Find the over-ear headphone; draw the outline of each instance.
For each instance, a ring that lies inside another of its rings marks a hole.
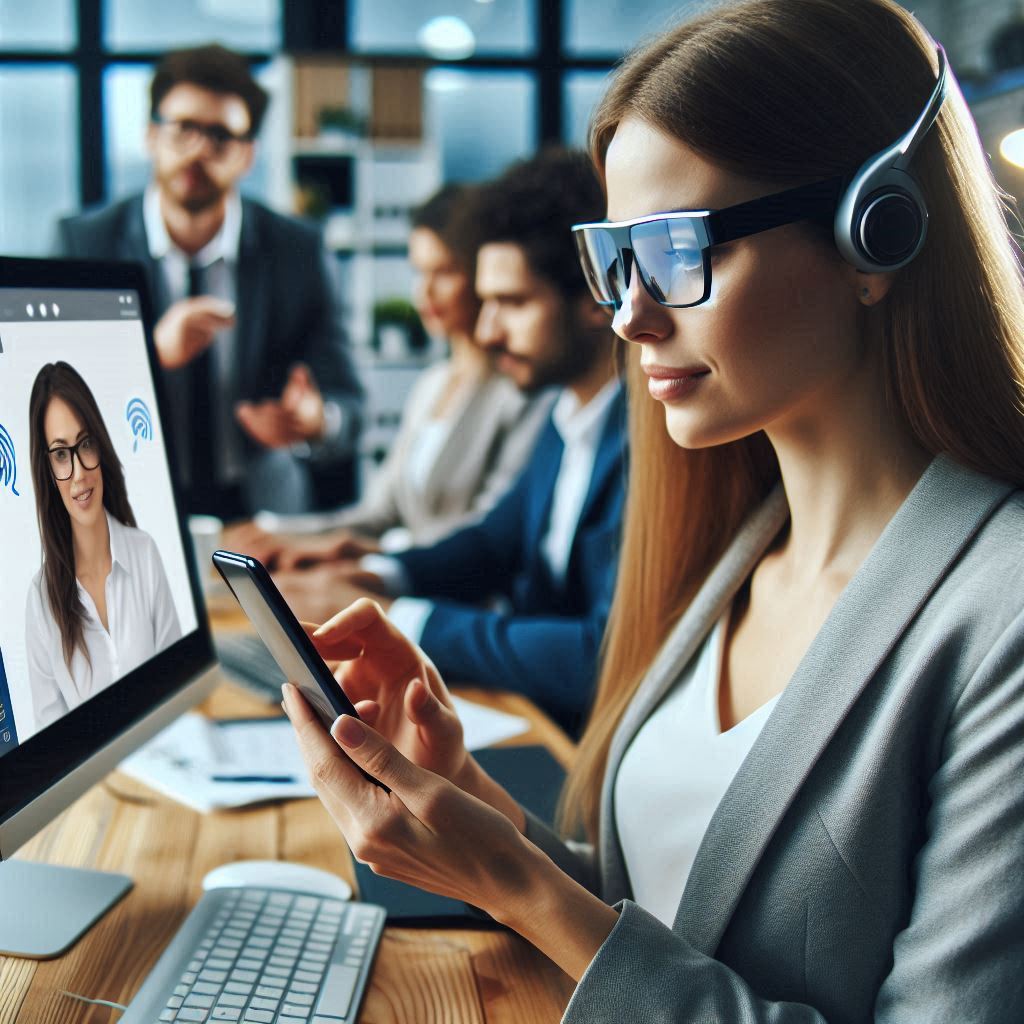
[[[834,235],[836,244],[844,259],[861,272],[893,272],[909,263],[921,249],[927,233],[928,212],[921,190],[909,167],[917,147],[934,123],[947,93],[947,63],[944,49],[937,44],[939,70],[935,87],[928,102],[912,127],[892,145],[871,157],[857,170],[839,201],[834,218]]]

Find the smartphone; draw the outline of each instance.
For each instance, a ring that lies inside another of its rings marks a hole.
[[[337,717],[343,714],[359,717],[354,706],[345,694],[276,586],[267,570],[258,560],[243,554],[218,549],[212,556],[212,561],[246,614],[287,680],[296,685],[326,728],[330,729]],[[364,776],[382,788],[389,788],[364,771]]]

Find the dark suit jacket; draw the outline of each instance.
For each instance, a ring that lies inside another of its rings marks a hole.
[[[344,411],[344,424],[340,435],[314,448],[311,464],[324,499],[332,498],[332,482],[340,492],[351,489],[352,457],[361,421],[362,390],[350,356],[342,323],[340,306],[320,234],[314,227],[273,212],[254,201],[243,198],[236,285],[236,377],[227,383],[226,401],[253,400],[280,396],[292,366],[299,361],[309,365],[326,399],[337,402]],[[67,257],[136,261],[145,268],[157,318],[171,305],[160,269],[150,255],[144,225],[142,195],[136,195],[104,208],[62,220],[58,226],[58,248]],[[346,478],[342,487],[338,474]]]
[[[570,732],[577,733],[595,684],[599,648],[607,618],[614,583],[625,488],[625,397],[621,391],[612,405],[600,442],[584,506],[572,544],[565,583],[561,586],[552,579],[540,547],[547,529],[563,448],[562,440],[550,419],[518,483],[480,523],[460,530],[431,547],[417,548],[396,555],[408,575],[414,595],[436,599],[419,644],[447,678],[524,693],[547,710]],[[472,606],[499,592],[512,606],[507,614]]]

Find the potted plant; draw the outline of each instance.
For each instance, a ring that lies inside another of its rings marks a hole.
[[[410,352],[421,350],[426,345],[426,334],[419,317],[411,303],[407,299],[400,297],[389,297],[376,302],[373,309],[374,333],[374,347],[385,358],[401,358]]]

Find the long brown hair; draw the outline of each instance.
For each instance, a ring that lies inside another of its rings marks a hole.
[[[108,512],[123,524],[134,528],[136,521],[128,499],[123,470],[92,392],[77,371],[64,361],[43,366],[37,375],[31,392],[29,418],[31,467],[43,557],[42,570],[50,608],[60,630],[64,660],[69,668],[76,648],[80,646],[88,659],[84,641],[85,608],[78,596],[71,523],[51,470],[45,433],[45,416],[52,398],[59,397],[72,408],[98,446],[103,484],[103,505]]]
[[[938,66],[934,44],[911,15],[890,0],[745,0],[691,19],[628,56],[595,113],[591,127],[591,152],[599,168],[618,124],[627,116],[642,119],[728,171],[782,186],[848,173],[909,129],[934,87]],[[928,239],[916,261],[898,272],[886,300],[862,313],[865,338],[882,350],[888,400],[903,416],[921,446],[993,476],[1024,485],[1024,299],[1014,249],[1004,218],[1006,197],[996,188],[965,102],[954,85],[913,163],[930,211]],[[594,706],[562,799],[560,818],[563,829],[597,835],[601,786],[613,733],[660,644],[742,522],[778,479],[778,465],[763,433],[707,451],[676,448],[667,435],[662,412],[646,394],[634,352],[631,361],[631,476],[618,578]]]

